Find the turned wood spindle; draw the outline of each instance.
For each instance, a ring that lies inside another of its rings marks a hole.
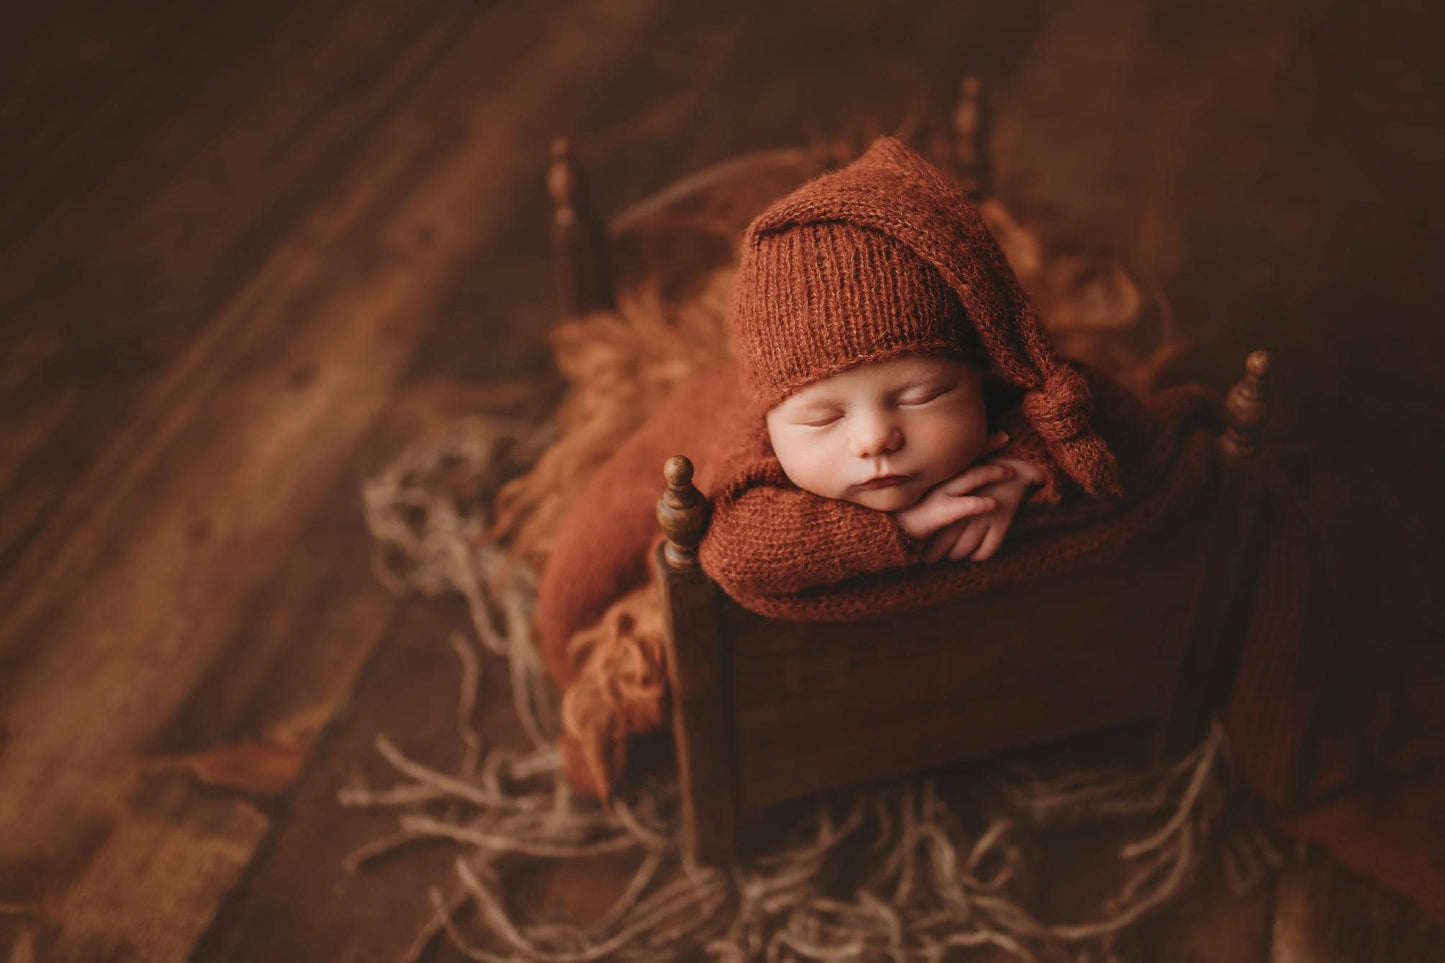
[[[976,201],[987,195],[991,189],[991,165],[989,140],[991,135],[992,118],[980,77],[969,75],[961,81],[959,99],[953,113],[954,143],[954,164],[958,177],[971,199]]]
[[[547,186],[553,207],[553,222],[556,227],[566,228],[575,223],[574,195],[575,191],[575,175],[572,162],[570,142],[564,138],[557,138],[551,144],[551,158],[547,178]]]
[[[1270,397],[1269,377],[1271,361],[1270,352],[1258,350],[1251,353],[1246,360],[1246,375],[1231,388],[1226,398],[1226,429],[1219,439],[1220,452],[1226,458],[1237,461],[1250,460],[1257,456],[1262,448],[1264,430],[1269,417]]]
[[[709,507],[705,498],[692,483],[694,469],[690,460],[682,455],[668,458],[663,471],[667,486],[657,504],[657,518],[666,538],[663,555],[667,564],[674,569],[690,570],[698,567],[697,549],[705,530],[709,514]]]
[[[555,284],[560,305],[565,315],[574,316],[592,311],[610,308],[614,302],[610,266],[605,231],[591,214],[570,141],[559,138],[553,141],[546,183],[552,206],[552,240]]]

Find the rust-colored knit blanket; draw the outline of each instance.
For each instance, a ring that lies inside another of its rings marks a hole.
[[[705,484],[713,506],[712,522],[700,549],[703,568],[726,592],[746,608],[771,617],[800,621],[849,621],[921,609],[952,598],[1046,575],[1114,554],[1142,533],[1157,530],[1193,506],[1210,475],[1214,396],[1195,387],[1174,388],[1142,401],[1100,371],[1080,366],[1094,399],[1093,422],[1121,464],[1122,497],[1088,497],[1050,459],[1050,450],[1013,407],[992,416],[1012,436],[1007,454],[1039,464],[1049,480],[1019,515],[1002,552],[985,562],[966,561],[923,564],[890,515],[803,492],[787,481],[756,418],[749,422],[746,405],[739,407],[741,423],[727,426],[725,451],[709,450]]]
[[[537,624],[547,663],[561,684],[569,683],[577,668],[567,660],[567,640],[602,617],[608,606],[645,579],[648,554],[658,535],[653,506],[661,489],[661,463],[672,454],[688,454],[697,463],[696,484],[713,502],[714,516],[700,553],[705,570],[740,604],[767,616],[802,621],[844,621],[922,608],[951,598],[1048,574],[1114,554],[1138,536],[1168,523],[1193,506],[1210,477],[1214,411],[1213,396],[1196,387],[1172,388],[1143,401],[1100,372],[1084,368],[1095,397],[1094,421],[1123,466],[1124,496],[1119,498],[1089,498],[1052,470],[1044,499],[1024,507],[1001,554],[986,562],[920,563],[888,515],[802,492],[786,480],[768,447],[765,433],[730,364],[695,379],[655,413],[596,473],[559,532],[539,589]],[[1026,436],[1015,439],[1021,455],[1047,458]]]
[[[1094,423],[1120,463],[1123,497],[1088,497],[1048,461],[1047,445],[1028,433],[1027,422],[1006,409],[997,413],[998,422],[1017,432],[1012,452],[1044,466],[1048,480],[1036,500],[1022,509],[1003,552],[986,562],[923,563],[912,553],[888,515],[803,493],[787,481],[771,454],[758,412],[733,363],[725,363],[694,378],[670,398],[598,469],[579,496],[556,534],[538,589],[535,625],[547,668],[563,689],[570,776],[580,788],[606,794],[624,763],[629,740],[665,724],[666,674],[653,593],[645,589],[651,552],[659,536],[654,510],[661,487],[661,464],[671,454],[689,454],[696,463],[695,483],[714,503],[714,516],[700,553],[706,570],[738,603],[768,616],[805,621],[841,621],[926,607],[943,600],[1065,570],[1118,552],[1137,537],[1169,524],[1191,509],[1210,480],[1216,406],[1212,394],[1191,386],[1166,390],[1143,400],[1097,370],[1079,367],[1094,394]]]
[[[1445,923],[1445,846],[1439,814],[1445,795],[1438,728],[1414,734],[1399,746],[1342,752],[1343,739],[1320,743],[1319,720],[1339,713],[1322,703],[1308,666],[1320,659],[1302,643],[1329,635],[1319,624],[1332,621],[1331,580],[1322,576],[1296,487],[1275,470],[1269,488],[1269,541],[1227,720],[1238,771],[1292,833],[1321,842],[1343,861],[1407,894],[1435,918]],[[540,588],[536,622],[550,671],[566,691],[568,775],[580,789],[603,793],[622,768],[630,738],[665,725],[665,677],[655,593],[647,583],[646,560],[657,537],[653,506],[661,487],[660,464],[671,453],[698,452],[700,487],[715,497],[726,485],[716,453],[728,419],[737,415],[736,373],[725,365],[695,379],[656,412],[598,471],[559,531]],[[1009,551],[973,568],[917,565],[773,596],[750,584],[751,604],[779,615],[828,617],[877,602],[904,607],[1068,567],[1120,549],[1132,538],[1188,510],[1208,476],[1211,403],[1198,389],[1175,389],[1118,407],[1102,401],[1098,415],[1102,433],[1127,467],[1124,500],[1112,502],[1061,497],[1058,503],[1028,506],[1011,534]],[[1361,725],[1356,742],[1379,738],[1376,727]],[[1094,376],[1096,399],[1118,397]],[[713,577],[727,581],[713,556]],[[1436,677],[1425,673],[1417,686],[1428,687]],[[1375,795],[1359,791],[1373,781]],[[1366,701],[1364,688],[1351,698]]]

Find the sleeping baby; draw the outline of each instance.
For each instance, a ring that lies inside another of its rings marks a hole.
[[[1105,557],[1190,506],[1207,481],[1214,400],[1202,390],[1182,387],[1142,400],[1100,371],[1056,357],[1029,302],[980,216],[945,175],[897,141],[885,137],[849,166],[805,184],[754,219],[744,238],[730,313],[736,359],[690,382],[601,467],[558,533],[539,587],[536,624],[549,667],[570,700],[569,735],[584,744],[594,781],[605,785],[607,745],[662,722],[660,652],[633,650],[624,659],[590,632],[611,605],[646,580],[648,554],[658,535],[652,515],[663,459],[684,453],[696,462],[696,483],[713,509],[698,555],[704,571],[740,605],[772,618],[838,622],[901,612]],[[647,685],[611,678],[621,665]]]
[[[975,209],[937,169],[896,141],[884,138],[850,166],[806,184],[755,219],[744,239],[731,313],[741,397],[704,456],[714,517],[700,551],[704,568],[734,599],[766,615],[813,620],[842,620],[900,610],[1023,575],[1016,560],[992,566],[1022,505],[1027,526],[1067,524],[1067,506],[1095,513],[1122,496],[1118,455],[1134,456],[1140,440],[1153,444],[1155,415],[1107,376],[1055,356],[1026,297]],[[919,572],[917,565],[949,562],[938,572]]]

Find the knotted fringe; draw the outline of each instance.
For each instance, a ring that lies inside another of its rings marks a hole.
[[[587,771],[585,775],[601,799],[611,799],[614,775],[625,771],[627,748],[632,737],[663,728],[667,699],[666,658],[663,645],[663,623],[655,585],[645,584],[612,604],[597,625],[573,635],[568,644],[568,660],[576,669],[576,676],[562,698],[564,748],[574,745]]]
[[[965,818],[940,798],[930,781],[909,780],[877,791],[846,793],[820,803],[776,846],[747,863],[724,870],[697,867],[684,858],[675,782],[658,776],[618,795],[609,810],[573,798],[554,745],[559,724],[528,632],[532,574],[478,534],[487,528],[486,512],[458,501],[456,491],[480,491],[485,485],[447,485],[460,474],[493,475],[498,455],[539,444],[521,425],[478,419],[410,449],[365,488],[368,521],[378,538],[378,570],[390,585],[436,594],[452,590],[468,600],[478,641],[505,662],[485,658],[471,641],[452,640],[463,667],[457,729],[468,751],[460,771],[447,774],[415,762],[380,735],[377,750],[398,773],[398,783],[380,790],[356,784],[341,793],[341,804],[393,810],[397,831],[354,852],[347,862],[354,869],[419,840],[446,841],[458,847],[453,886],[429,890],[434,912],[401,960],[415,961],[442,935],[470,959],[482,961],[669,961],[703,952],[715,961],[835,961],[878,958],[911,962],[956,959],[972,947],[993,947],[1021,960],[1106,958],[1115,938],[1188,885],[1225,807],[1230,779],[1225,740],[1218,725],[1187,757],[1148,771],[1038,772],[1011,768],[980,779],[976,793],[983,817]],[[1030,881],[1048,876],[1047,856],[1034,857],[1043,829],[1115,819],[1121,816],[1155,819],[1155,829],[1114,853],[1125,880],[1095,918],[1065,922],[1040,919],[1029,908]],[[632,877],[602,917],[574,924],[526,918],[503,896],[515,875],[546,862],[626,852],[637,860]],[[493,665],[510,672],[514,704],[532,745],[526,752],[482,746],[470,722],[481,674]],[[1251,854],[1234,862],[1263,870],[1278,854],[1257,838]],[[844,891],[836,883],[842,877],[860,881]]]

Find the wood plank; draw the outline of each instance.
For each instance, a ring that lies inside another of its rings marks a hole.
[[[81,872],[54,902],[47,898],[17,920],[11,936],[11,960],[22,959],[25,951],[42,960],[186,960],[194,940],[196,922],[210,919],[236,878],[243,872],[269,828],[269,819],[255,806],[243,800],[198,792],[192,780],[180,772],[115,774],[109,785],[92,778],[90,790],[115,795],[128,814],[103,831],[105,839]]]
[[[290,816],[279,824],[267,853],[244,881],[194,951],[193,960],[219,963],[272,959],[325,961],[398,960],[431,912],[426,889],[435,885],[450,893],[454,852],[448,847],[414,847],[371,865],[359,875],[346,870],[344,860],[353,850],[395,830],[395,821],[384,811],[341,810],[336,795],[360,775],[371,786],[383,787],[399,781],[377,754],[373,740],[384,733],[412,757],[447,772],[457,765],[462,744],[456,733],[454,708],[462,673],[446,637],[465,628],[467,617],[461,604],[417,599],[405,603],[355,694],[354,709],[320,748],[316,764],[296,790]],[[484,657],[477,725],[485,744],[523,747],[525,740],[511,712],[506,671],[495,657]]]
[[[648,15],[649,3],[619,7],[580,2],[529,52],[512,82],[424,123],[411,113],[386,122],[323,205],[274,247],[264,266],[146,395],[136,413],[69,499],[66,523],[33,552],[37,565],[6,585],[0,636],[9,661],[3,725],[9,737],[0,760],[0,878],[19,891],[5,896],[60,909],[65,892],[82,892],[97,911],[75,926],[63,915],[48,920],[59,929],[48,948],[54,959],[89,959],[104,941],[116,958],[182,959],[232,873],[219,872],[207,892],[186,903],[175,888],[193,883],[135,855],[145,836],[123,831],[137,816],[120,789],[223,652],[257,592],[337,483],[360,440],[388,406],[448,279],[502,223],[516,184],[536,175],[529,118],[550,109],[574,83],[617,55]],[[469,40],[486,47],[492,26],[483,19],[470,27]],[[252,669],[239,675],[241,689],[261,677]],[[469,51],[462,45],[450,67],[465,66]],[[250,803],[232,798],[225,803],[241,813]],[[256,837],[238,834],[242,850]]]
[[[1217,848],[1213,847],[1200,857],[1199,870],[1181,897],[1142,920],[1140,926],[1119,942],[1124,959],[1169,961],[1173,963],[1270,963],[1270,936],[1274,910],[1272,880],[1267,876],[1243,893],[1232,892],[1222,870]]]
[[[269,245],[309,214],[337,168],[354,161],[354,141],[388,114],[400,91],[415,83],[451,25],[444,22],[418,37],[418,24],[382,21],[385,10],[344,12],[307,5],[315,16],[276,20],[260,7],[249,19],[231,10],[209,20],[171,10],[136,39],[94,41],[121,47],[113,56],[142,62],[119,80],[72,105],[64,124],[66,152],[34,154],[45,146],[12,141],[9,152],[29,166],[18,174],[17,197],[36,211],[34,223],[12,220],[0,234],[5,270],[0,271],[0,301],[8,323],[0,331],[0,351],[17,338],[22,348],[42,330],[53,348],[20,378],[0,420],[27,422],[60,391],[79,391],[80,401],[24,459],[3,490],[17,505],[0,534],[0,574],[21,561],[20,554],[119,425],[139,393],[177,359],[193,334],[219,312],[270,254]],[[297,31],[296,39],[319,50],[306,57],[267,36],[268,28]],[[349,97],[310,129],[293,129],[311,112],[335,99],[349,85]],[[160,43],[167,52],[153,57],[126,47],[139,43]],[[95,156],[124,156],[124,164],[96,165]],[[182,95],[200,84],[209,92],[204,100]],[[106,318],[103,332],[94,328],[98,312]],[[86,251],[83,269],[76,265],[76,250]],[[192,52],[177,61],[174,48]]]
[[[1391,963],[1433,963],[1445,958],[1445,929],[1435,924],[1404,899],[1347,869],[1317,850],[1283,868],[1275,887],[1275,906],[1270,963],[1355,963],[1359,961],[1387,961]]]

